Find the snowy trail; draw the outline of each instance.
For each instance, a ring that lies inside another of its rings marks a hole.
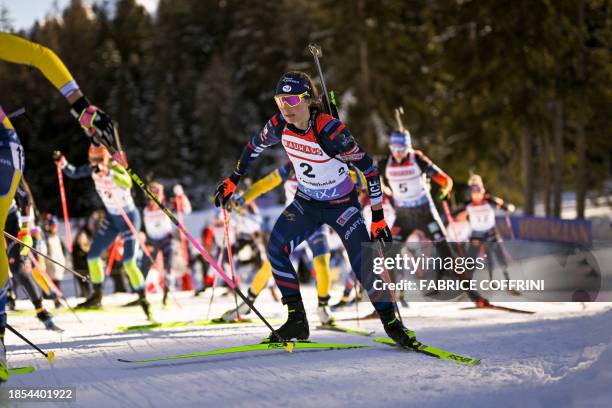
[[[608,303],[589,303],[584,310],[580,304],[562,303],[513,303],[508,306],[539,311],[533,316],[490,310],[459,310],[468,303],[415,303],[402,312],[406,326],[414,328],[423,342],[483,359],[481,366],[466,367],[377,344],[365,337],[315,329],[315,290],[309,287],[303,290],[311,325],[311,340],[316,341],[372,344],[372,348],[330,351],[270,351],[148,364],[117,362],[117,358],[146,358],[189,353],[258,342],[268,333],[262,324],[231,326],[192,326],[150,331],[117,332],[119,326],[147,324],[139,308],[112,308],[105,312],[81,313],[82,325],[69,313],[57,313],[55,322],[67,331],[60,334],[43,330],[33,316],[22,313],[8,316],[11,323],[43,348],[57,351],[56,361],[51,365],[12,335],[7,335],[9,364],[13,366],[35,365],[36,373],[11,377],[8,387],[31,386],[76,386],[77,404],[39,403],[35,406],[124,406],[137,407],[170,406],[174,407],[207,406],[387,406],[444,407],[452,401],[460,406],[609,406],[612,395],[612,305]],[[182,292],[177,295],[182,308],[173,305],[162,311],[158,297],[153,300],[158,321],[204,319],[210,294],[195,299]],[[265,293],[257,303],[265,315],[277,320],[283,317],[283,309]],[[362,320],[358,328],[355,321],[341,321],[343,326],[384,333],[377,320]],[[210,316],[216,316],[233,304],[233,297],[219,297]],[[106,306],[120,305],[133,298],[129,295],[112,295],[104,299]],[[352,308],[336,315],[340,318],[354,316]],[[364,315],[372,309],[362,302],[359,312]],[[18,307],[26,309],[28,304],[20,300]]]

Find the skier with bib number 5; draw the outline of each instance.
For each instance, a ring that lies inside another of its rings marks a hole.
[[[215,204],[219,206],[227,204],[241,179],[252,162],[268,147],[281,143],[294,167],[298,181],[298,188],[294,199],[277,220],[268,242],[268,258],[271,262],[274,279],[282,294],[282,303],[288,306],[288,320],[266,339],[271,342],[295,339],[304,340],[309,338],[309,327],[301,296],[297,275],[289,259],[291,251],[325,223],[333,228],[341,238],[348,253],[352,267],[362,284],[370,279],[373,272],[361,267],[361,242],[378,241],[383,244],[391,241],[391,234],[383,216],[381,184],[377,169],[372,160],[356,141],[349,130],[342,122],[323,112],[315,86],[309,76],[303,72],[293,71],[282,75],[276,87],[275,100],[280,112],[271,118],[260,133],[253,137],[246,146],[232,174],[218,186],[215,196]],[[389,301],[372,302],[380,317],[386,332],[399,346],[416,347],[418,343],[413,332],[404,327],[395,312],[393,303]],[[372,207],[371,239],[367,231],[358,200],[355,185],[349,174],[348,164],[354,165],[365,175]],[[370,290],[371,284],[363,286]]]

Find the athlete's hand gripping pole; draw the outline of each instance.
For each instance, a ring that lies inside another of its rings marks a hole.
[[[228,262],[230,266],[230,269],[233,281],[236,286],[238,285],[236,275],[234,264],[229,232],[229,218],[225,206],[222,209],[224,219],[225,235],[225,241],[227,250],[228,258]],[[238,308],[238,303],[235,295],[236,316],[236,320],[240,321],[241,319]]]

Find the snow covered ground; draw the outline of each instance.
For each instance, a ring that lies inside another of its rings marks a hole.
[[[56,360],[51,364],[12,334],[7,332],[8,361],[11,366],[34,365],[35,373],[11,377],[5,388],[75,386],[77,403],[39,403],[34,406],[114,407],[303,406],[380,406],[449,407],[510,406],[533,407],[568,406],[610,407],[612,397],[612,303],[512,303],[507,306],[538,311],[532,316],[489,310],[461,310],[467,303],[414,303],[402,312],[406,325],[416,330],[422,341],[460,353],[482,358],[481,366],[466,367],[374,343],[368,337],[316,330],[315,288],[305,287],[303,293],[309,313],[312,341],[370,344],[372,348],[330,351],[265,351],[239,355],[218,356],[147,364],[129,364],[118,362],[118,358],[138,359],[188,353],[257,342],[268,333],[262,324],[210,326],[192,326],[150,331],[117,331],[118,326],[147,324],[139,308],[116,307],[134,298],[131,294],[112,295],[104,298],[107,311],[80,313],[81,325],[71,313],[57,312],[56,323],[67,331],[61,334],[44,330],[31,312],[21,312],[9,314],[9,322],[44,349],[56,351]],[[179,293],[166,309],[161,308],[159,296],[152,299],[157,320],[165,322],[206,318],[210,292],[195,299],[189,293]],[[285,310],[265,291],[256,303],[278,326]],[[223,290],[217,289],[210,317],[216,317],[234,303],[233,296],[219,297]],[[357,321],[340,321],[341,325],[384,334],[378,320]],[[355,316],[355,308],[336,314],[341,319]],[[372,309],[368,304],[360,303],[358,312],[364,316]],[[18,301],[18,309],[24,310],[32,307],[25,301]],[[25,406],[4,400],[0,406]]]

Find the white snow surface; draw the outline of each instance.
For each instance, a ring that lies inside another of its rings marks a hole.
[[[24,404],[3,400],[0,406],[115,407],[241,407],[264,406],[295,407],[493,407],[612,407],[612,303],[505,303],[506,306],[538,311],[533,316],[492,310],[460,310],[471,303],[413,303],[401,310],[405,324],[416,331],[422,342],[482,359],[480,366],[468,367],[375,343],[366,337],[316,329],[316,289],[306,286],[302,290],[309,315],[312,341],[369,344],[371,348],[327,351],[267,351],[150,363],[120,363],[117,358],[140,359],[190,353],[259,342],[269,331],[258,321],[247,325],[190,326],[150,331],[118,332],[117,327],[147,323],[139,307],[118,308],[136,296],[128,294],[107,295],[104,299],[106,311],[80,313],[81,323],[70,313],[62,312],[55,315],[56,324],[65,329],[65,333],[47,332],[32,314],[9,313],[9,323],[42,348],[55,351],[57,356],[51,364],[10,332],[6,336],[9,366],[33,365],[37,370],[31,374],[13,376],[3,387],[76,387],[76,402]],[[205,319],[211,291],[195,298],[188,292],[177,292],[167,308],[162,308],[160,296],[151,297],[157,321],[164,322]],[[256,303],[265,316],[271,318],[277,327],[285,317],[285,308],[265,290]],[[234,304],[233,296],[220,296],[226,290],[217,288],[210,317],[216,317]],[[378,320],[340,321],[343,326],[385,334]],[[356,310],[352,307],[335,314],[340,319],[354,317]],[[373,309],[368,303],[359,303],[359,313],[362,317]],[[19,300],[18,310],[32,309],[28,301]],[[68,298],[73,306],[78,299]]]

